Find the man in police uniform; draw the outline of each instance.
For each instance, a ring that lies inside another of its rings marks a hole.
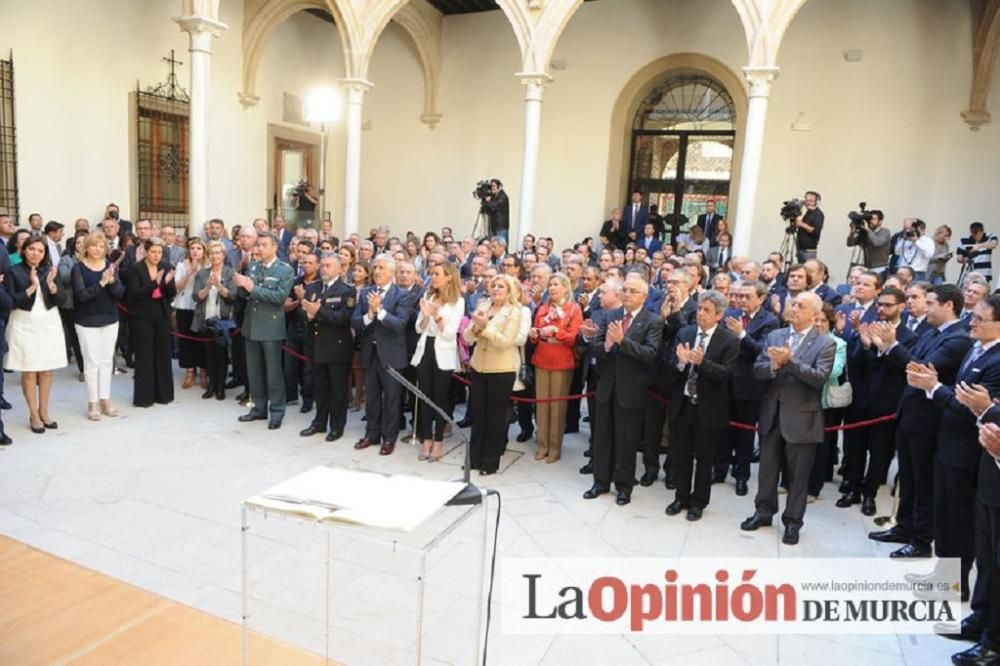
[[[250,412],[239,417],[241,422],[269,419],[268,428],[272,430],[280,428],[285,412],[286,400],[281,348],[286,335],[283,305],[295,279],[292,267],[277,258],[278,242],[271,233],[259,235],[256,245],[260,260],[251,264],[246,275],[234,274],[233,281],[239,289],[240,299],[246,303],[242,331],[244,337],[248,382],[253,407]]]
[[[301,306],[307,317],[309,330],[305,349],[311,359],[314,395],[316,399],[316,414],[310,426],[300,432],[300,436],[309,436],[329,430],[325,441],[332,442],[341,438],[345,427],[348,404],[347,386],[354,351],[351,327],[351,320],[356,303],[354,288],[340,279],[341,267],[338,255],[332,254],[323,258],[320,263],[321,284],[318,290],[309,293]]]

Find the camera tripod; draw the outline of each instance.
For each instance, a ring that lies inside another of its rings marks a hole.
[[[484,231],[488,234],[490,233],[489,226],[489,221],[487,215],[483,211],[482,207],[481,205],[475,216],[471,234],[472,237],[478,240],[477,229],[478,231],[481,224]]]
[[[854,266],[859,265],[863,266],[867,268],[869,265],[868,249],[859,236],[858,241],[859,244],[853,248],[849,262],[847,276],[850,277],[850,271]]]
[[[783,259],[785,272],[787,273],[791,266],[797,263],[798,254],[797,235],[797,228],[793,226],[786,227],[784,238],[780,247],[779,252]]]

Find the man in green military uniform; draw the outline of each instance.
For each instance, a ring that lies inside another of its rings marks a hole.
[[[238,418],[242,422],[269,419],[268,429],[280,428],[285,413],[286,400],[281,347],[286,338],[285,319],[283,305],[294,281],[294,271],[290,265],[277,258],[278,242],[273,235],[266,233],[259,236],[256,244],[259,260],[251,264],[246,275],[234,274],[233,281],[239,288],[239,296],[245,303],[242,333],[244,338],[249,389],[253,407],[250,412]]]

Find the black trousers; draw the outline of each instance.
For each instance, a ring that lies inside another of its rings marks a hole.
[[[480,373],[474,370],[469,373],[471,382],[468,408],[471,415],[470,460],[472,468],[490,472],[494,472],[498,469],[502,453],[506,445],[507,419],[506,406],[510,399],[516,372],[496,373]]]
[[[180,368],[189,369],[206,368],[205,348],[206,344],[202,342],[188,339],[184,337],[179,337],[177,342],[178,346],[178,363]],[[195,310],[175,309],[177,332],[184,336],[198,337],[198,334],[191,330]]]
[[[377,348],[373,350],[372,364],[364,369],[365,395],[366,438],[378,441],[395,443],[399,435],[400,427],[402,386],[386,371],[381,362]]]
[[[724,428],[709,427],[701,422],[697,412],[697,406],[684,396],[682,405],[676,418],[671,421],[671,457],[674,483],[676,484],[676,499],[686,506],[704,508],[708,506],[710,500],[713,468],[715,460],[717,444],[726,432]]]
[[[761,443],[761,459],[758,474],[758,490],[755,500],[756,513],[769,518],[778,512],[778,478],[783,461],[788,473],[788,491],[782,521],[786,526],[802,526],[804,518],[808,480],[817,447],[817,443],[788,443],[781,437],[780,428],[776,426],[763,436]]]
[[[873,497],[877,494],[879,487],[885,483],[895,446],[895,427],[893,421],[845,431],[845,466],[844,477],[849,483],[852,489],[860,492],[866,497]],[[863,410],[849,410],[845,418],[848,424],[880,416]]]
[[[644,411],[643,430],[643,463],[646,472],[658,472],[660,451],[663,437],[663,429],[667,419],[667,405],[651,396],[647,400],[646,407]],[[652,389],[662,396],[666,396],[668,392],[663,386],[653,385]],[[664,472],[668,470],[670,463],[670,448],[668,445],[668,455],[663,464]]]
[[[613,393],[609,401],[596,401],[596,412],[591,415],[591,426],[595,434],[593,446],[594,484],[608,488],[613,481],[618,490],[631,490],[635,484],[636,460],[635,452],[641,430],[643,408],[628,409],[617,406]]]
[[[67,347],[72,350],[79,372],[83,373],[83,362],[81,350],[73,319],[73,309],[59,308],[59,312],[62,324]]]
[[[134,318],[130,319],[130,345],[134,355],[134,381],[133,404],[140,407],[148,407],[155,403],[167,404],[174,399],[171,352],[170,320],[163,316],[155,319]]]
[[[976,554],[975,560],[977,572],[976,580],[971,599],[971,612],[967,619],[974,627],[982,631],[991,626],[989,645],[996,650],[1000,650],[1000,587],[998,571],[1000,551],[1000,508],[987,505],[977,498],[975,508]],[[992,625],[989,619],[992,613],[993,617]]]
[[[933,517],[935,554],[940,558],[961,558],[961,586],[963,593],[969,590],[968,580],[975,555],[975,515],[972,509],[975,505],[977,478],[977,470],[964,470],[936,460],[934,474]]]
[[[244,386],[248,388],[247,372],[246,366],[245,339],[242,334],[238,334],[231,337],[231,360],[234,379]]]
[[[419,365],[416,369],[419,388],[439,407],[451,416],[453,408],[451,401],[451,387],[452,371],[438,369],[434,337],[428,337],[425,342],[424,352]],[[417,407],[417,433],[420,440],[428,440],[439,441],[443,439],[446,422],[438,413],[422,401]]]
[[[311,363],[311,375],[316,404],[316,412],[312,422],[313,427],[334,432],[343,432],[345,428],[348,406],[348,380],[351,369],[351,362],[343,363]]]
[[[581,405],[582,399],[576,399],[567,401],[566,411],[565,428],[567,432],[579,431],[579,424],[581,416]],[[569,390],[569,395],[577,395],[583,393],[583,366],[578,362],[574,370],[571,380]]]
[[[592,447],[596,431],[595,422],[597,410],[596,401],[596,395],[592,395],[587,398],[588,412],[590,419],[589,427],[590,432],[589,441]],[[599,374],[596,365],[591,365],[588,369],[586,384],[586,393],[595,393],[599,379]],[[638,434],[635,440],[638,441]],[[634,449],[635,443],[632,444]]]
[[[300,389],[303,400],[312,400],[314,396],[313,389],[312,364],[297,357],[288,352],[283,350],[283,363],[287,402],[298,400]],[[285,346],[300,355],[305,356],[306,329],[294,324],[288,327]]]
[[[896,435],[896,443],[899,460],[899,501],[897,511],[897,529],[904,534],[909,535],[912,543],[921,548],[929,549],[933,538],[933,512],[934,464],[936,448],[936,431],[927,433],[910,433],[897,428]]]
[[[730,428],[718,441],[715,465],[715,471],[720,477],[725,475],[731,468],[733,479],[748,481],[750,477],[750,469],[756,435],[756,431],[739,428]],[[738,423],[756,425],[759,417],[760,407],[760,401],[737,400],[733,399],[731,403],[732,407],[732,420]]]
[[[228,364],[228,352],[226,346],[216,341],[205,343],[205,360],[209,381],[209,388],[214,391],[224,391],[226,380]]]
[[[807,494],[813,496],[818,497],[827,478],[827,473],[832,465],[831,448],[835,453],[840,431],[824,432],[824,439],[818,446],[810,472]],[[844,418],[845,408],[828,408],[823,411],[824,423],[825,428],[837,426],[841,424]]]

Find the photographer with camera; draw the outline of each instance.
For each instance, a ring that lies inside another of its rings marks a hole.
[[[958,256],[957,261],[962,264],[969,264],[969,270],[980,273],[986,278],[987,282],[992,282],[992,253],[999,243],[996,235],[986,233],[983,224],[977,221],[970,224],[970,236],[961,239],[960,246],[956,251]]]
[[[793,222],[796,229],[797,253],[797,260],[800,264],[810,259],[816,258],[818,245],[825,217],[823,212],[817,207],[821,197],[816,191],[807,191],[804,196],[805,213]]]
[[[871,271],[882,276],[888,265],[891,246],[891,234],[888,229],[883,226],[884,214],[880,209],[866,210],[862,203],[860,213],[853,212],[849,214],[851,222],[849,235],[847,241],[847,247],[863,247],[863,259],[862,264]]]
[[[909,229],[905,231],[902,238],[898,240],[895,249],[895,253],[898,258],[898,264],[897,268],[908,267],[912,270],[916,281],[925,281],[927,277],[927,271],[930,260],[935,252],[935,244],[932,238],[925,235],[926,225],[921,219],[914,219]]]
[[[487,193],[482,186],[486,184],[482,182],[477,186],[476,195],[481,199],[481,212],[487,216],[488,222],[488,236],[493,237],[501,237],[509,243],[509,199],[503,188],[503,184],[499,179],[493,178],[488,181],[490,189]]]

